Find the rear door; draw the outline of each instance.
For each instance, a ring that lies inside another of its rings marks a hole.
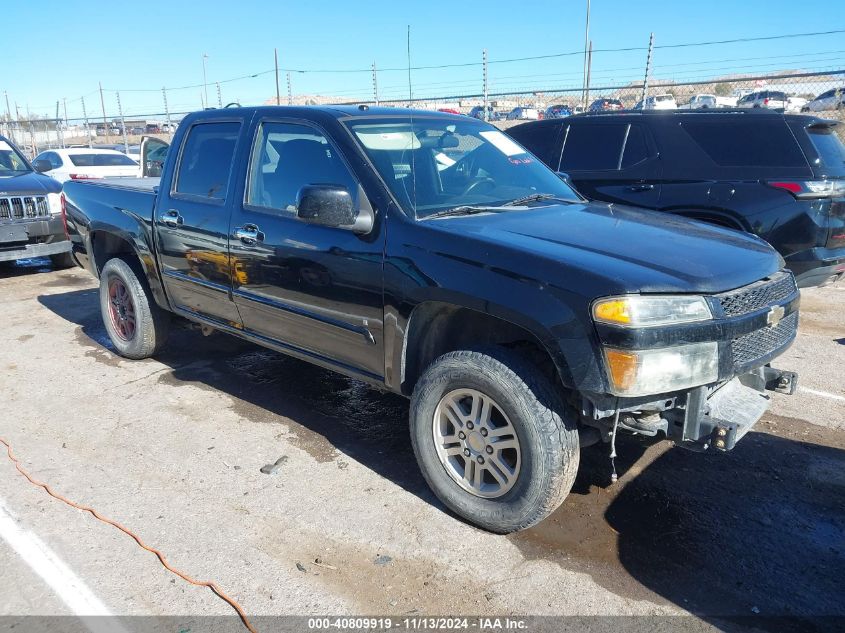
[[[154,218],[158,252],[164,285],[175,308],[189,315],[240,327],[240,317],[231,298],[231,276],[228,252],[228,233],[231,210],[232,170],[244,121],[237,117],[201,119],[192,125],[183,137],[174,171],[169,182],[162,182]]]
[[[563,134],[561,159],[558,170],[567,173],[578,191],[588,198],[648,208],[656,208],[660,195],[660,163],[654,143],[646,127],[639,121],[611,120],[588,120],[571,122]]]
[[[253,147],[242,193],[234,207],[230,232],[234,300],[242,317],[245,331],[265,339],[297,355],[379,382],[384,375],[382,273],[384,234],[378,215],[372,232],[361,236],[345,229],[307,223],[296,216],[297,192],[309,183],[343,186],[360,207],[369,203],[349,165],[350,157],[344,157],[327,132],[306,120],[268,118],[255,123]]]

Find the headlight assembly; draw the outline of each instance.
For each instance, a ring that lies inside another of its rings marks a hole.
[[[592,309],[593,317],[597,322],[636,328],[661,326],[708,320],[713,316],[705,299],[701,296],[639,295],[601,298],[595,302]]]

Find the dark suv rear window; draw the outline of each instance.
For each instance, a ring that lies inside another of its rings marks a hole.
[[[682,127],[697,145],[719,166],[730,167],[806,167],[806,160],[791,132],[783,120],[706,121],[684,121]]]
[[[819,156],[821,170],[825,176],[841,177],[845,177],[845,146],[831,127],[825,127],[823,128],[812,128],[808,129],[808,135]]]

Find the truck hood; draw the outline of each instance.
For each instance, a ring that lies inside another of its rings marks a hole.
[[[773,273],[783,267],[783,260],[773,248],[756,236],[695,221],[669,214],[610,204],[591,202],[518,209],[498,213],[431,220],[451,232],[456,231],[500,246],[511,251],[518,272],[536,274],[547,266],[533,266],[531,259],[541,258],[544,262],[559,263],[560,267],[552,266],[553,275],[581,272],[587,277],[602,277],[624,292],[674,292],[715,293],[743,286]],[[566,285],[566,279],[543,280],[556,285]],[[505,262],[494,262],[499,267]]]
[[[51,177],[35,172],[27,173],[9,177],[0,177],[0,196],[9,195],[17,195],[26,193],[35,194],[57,193],[61,192],[61,183]]]

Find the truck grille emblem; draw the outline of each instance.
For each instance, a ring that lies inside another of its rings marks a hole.
[[[785,308],[781,306],[773,306],[769,311],[767,315],[767,325],[774,327],[779,323],[784,316],[785,312]]]

